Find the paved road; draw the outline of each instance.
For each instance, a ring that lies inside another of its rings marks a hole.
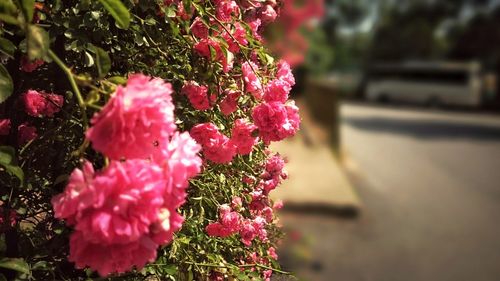
[[[352,162],[358,167],[353,179],[357,185],[359,194],[365,206],[362,214],[357,220],[346,220],[298,215],[286,215],[284,220],[301,222],[300,229],[313,240],[311,253],[316,256],[304,271],[309,280],[316,280],[433,281],[479,281],[500,280],[500,116],[487,115],[471,112],[439,112],[422,109],[395,108],[366,105],[347,104],[342,107],[343,122],[342,129],[344,145]]]

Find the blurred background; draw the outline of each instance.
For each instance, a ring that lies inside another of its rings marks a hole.
[[[290,178],[276,193],[274,197],[284,199],[285,205],[281,218],[288,235],[281,248],[280,259],[285,270],[295,272],[301,280],[408,280],[499,280],[500,276],[500,73],[500,0],[284,0],[279,24],[268,28],[266,39],[273,50],[292,64],[298,82],[293,94],[301,109],[303,121],[300,135],[273,148],[288,158]],[[289,280],[284,276],[276,276],[275,280]]]

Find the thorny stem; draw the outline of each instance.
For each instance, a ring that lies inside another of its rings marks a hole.
[[[260,264],[246,264],[244,265],[239,265],[237,266],[241,268],[252,267],[259,267],[264,269],[271,270],[274,272],[287,275],[291,275],[292,273],[284,271],[274,268]],[[183,262],[181,263],[192,265],[205,267],[224,268],[230,268],[226,265],[222,265],[212,264],[203,263],[187,262]],[[152,264],[156,266],[162,266],[167,264]]]
[[[63,71],[66,75],[75,94],[77,98],[78,103],[82,111],[82,121],[83,119],[85,130],[88,125],[88,121],[86,113],[86,105],[82,95],[78,87],[71,69],[51,50],[49,48],[48,53],[50,57]]]
[[[206,15],[207,14],[217,22],[225,31],[230,37],[240,48],[241,49],[245,49],[246,47],[240,44],[227,28],[224,25],[217,17],[209,12],[205,11]],[[241,53],[242,53],[246,61],[249,65],[252,70],[257,77],[257,79],[259,79],[262,85],[261,77],[260,79],[259,75],[260,76],[254,68],[249,58],[246,53],[242,51]]]

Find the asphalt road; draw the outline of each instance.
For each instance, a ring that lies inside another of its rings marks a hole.
[[[296,229],[300,229],[309,242],[309,249],[305,261],[298,271],[307,280],[318,280],[431,281],[491,281],[500,279],[500,115],[490,115],[474,112],[439,111],[416,108],[386,107],[358,104],[347,104],[342,107],[342,140],[347,154],[351,177],[364,204],[361,215],[355,220],[303,214],[284,214],[284,222],[296,222]],[[292,263],[291,268],[298,267]]]

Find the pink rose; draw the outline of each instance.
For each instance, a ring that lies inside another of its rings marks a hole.
[[[202,147],[186,132],[182,133],[183,134],[176,133],[171,140],[168,146],[165,159],[158,161],[163,168],[165,176],[167,177],[168,181],[166,197],[164,199],[171,206],[175,209],[179,208],[185,201],[186,194],[185,190],[188,186],[188,180],[198,174],[201,170],[202,161],[198,154]]]
[[[252,114],[255,124],[258,127],[261,138],[267,144],[273,141],[279,141],[292,136],[298,131],[300,124],[300,118],[298,114],[298,109],[292,101],[286,105],[280,102],[271,102],[269,103],[263,103],[254,108]]]
[[[248,24],[252,31],[253,36],[257,39],[257,40],[262,41],[262,37],[259,32],[259,28],[261,27],[262,23],[262,21],[261,20],[257,18],[258,19],[253,19],[252,21],[248,22]]]
[[[244,223],[240,232],[241,239],[244,245],[249,246],[251,245],[253,240],[256,236],[255,230],[253,226],[249,223]]]
[[[14,227],[17,223],[18,218],[17,214],[15,210],[11,209],[10,209],[7,213],[3,207],[0,207],[0,234],[4,229],[6,227]]]
[[[202,124],[199,124],[193,127],[190,132],[191,136],[202,146],[204,155],[207,159],[215,163],[221,164],[225,164],[231,162],[236,153],[236,146],[232,143],[228,137],[219,132],[218,128],[214,124],[210,123],[206,123]]]
[[[274,202],[273,207],[273,209],[278,210],[283,208],[284,204],[285,203],[281,200],[276,200],[278,201]]]
[[[270,247],[267,251],[267,253],[272,259],[277,260],[278,258],[278,256],[274,247]]]
[[[242,67],[243,79],[245,83],[245,88],[247,92],[251,94],[257,99],[261,99],[263,94],[263,91],[262,86],[260,80],[255,73],[258,69],[257,65],[252,62],[246,62],[242,64]]]
[[[87,267],[97,271],[102,276],[107,276],[114,273],[124,273],[130,271],[134,266],[140,271],[148,262],[152,262],[156,259],[157,245],[151,239],[146,236],[136,241],[123,244],[111,244],[95,243],[86,239],[86,234],[78,231],[71,235],[70,240],[70,250],[69,261],[74,262],[77,269],[83,269]]]
[[[101,111],[91,119],[92,127],[87,131],[86,136],[92,143],[93,148],[108,157],[116,160],[124,158],[129,159],[139,158],[144,159],[149,158],[159,153],[167,146],[169,138],[176,129],[174,117],[174,108],[171,96],[173,91],[171,85],[158,78],[151,79],[150,77],[140,74],[134,74],[129,77],[126,87],[119,86],[111,98]]]
[[[213,59],[218,62],[222,65],[224,73],[227,73],[232,70],[234,61],[234,55],[231,51],[223,52],[219,42],[209,37],[201,40],[195,44],[193,48],[197,52],[202,56],[209,60]],[[216,57],[212,58],[212,54],[211,49],[215,51],[215,56]]]
[[[254,131],[258,129],[255,125],[244,119],[237,119],[232,130],[231,140],[236,147],[239,154],[243,155],[247,155],[251,153],[254,145],[258,142],[258,137],[253,135]]]
[[[287,112],[285,106],[281,103],[275,102],[270,103],[263,103],[254,108],[252,114],[253,119],[259,130],[267,132],[273,131],[277,131],[286,121],[287,117]]]
[[[246,29],[238,22],[237,21],[234,25],[234,32],[233,30],[230,36],[227,32],[223,32],[223,37],[227,43],[229,47],[228,48],[230,52],[234,53],[238,53],[240,50],[240,45],[245,46],[248,44],[247,35]]]
[[[241,222],[241,216],[239,213],[231,211],[231,208],[227,205],[222,205],[219,209],[219,222],[209,224],[206,228],[206,231],[209,236],[228,237],[236,233],[240,230]]]
[[[146,160],[128,160],[124,162],[112,161],[109,166],[99,173],[94,173],[91,164],[86,164],[83,172],[77,168],[72,175],[67,187],[63,193],[56,196],[52,201],[56,218],[67,219],[70,225],[74,225],[76,230],[85,234],[86,240],[96,243],[111,244],[117,243],[121,244],[136,241],[142,236],[148,234],[150,225],[158,220],[158,215],[164,203],[163,198],[167,182],[160,167],[152,164]]]
[[[268,24],[276,20],[277,16],[277,14],[275,10],[270,4],[266,5],[259,10],[259,17],[262,21],[264,24]]]
[[[53,117],[55,113],[59,112],[64,102],[64,98],[60,95],[54,94],[49,94],[42,91],[39,92],[35,90],[28,90],[22,97],[26,113],[34,117],[42,117],[44,116]]]
[[[34,139],[38,136],[36,128],[27,124],[28,123],[25,123],[18,126],[18,143],[19,145],[23,145]]]
[[[24,72],[30,73],[34,71],[44,64],[45,62],[41,59],[37,59],[32,61],[31,62],[27,56],[23,56],[21,57],[20,66],[20,70]]]
[[[84,163],[83,170],[77,169],[71,174],[68,184],[64,192],[54,197],[52,202],[56,218],[65,219],[69,225],[74,226],[75,230],[70,239],[70,261],[75,262],[78,268],[88,267],[99,272],[100,276],[106,276],[112,273],[121,273],[131,270],[134,266],[139,269],[156,258],[157,248],[172,241],[174,232],[181,228],[183,218],[176,211],[180,199],[174,196],[174,191],[168,188],[179,188],[173,183],[168,182],[173,180],[165,176],[165,171],[159,166],[147,160],[128,160],[124,162],[112,161],[102,172],[96,173],[89,162]],[[183,176],[181,180],[188,180]],[[189,176],[194,174],[190,171]]]
[[[236,16],[239,15],[240,10],[238,5],[235,1],[231,0],[215,0],[216,6],[216,16],[220,21],[227,22],[231,21],[231,16],[234,15]]]
[[[287,83],[292,87],[295,85],[295,80],[290,66],[286,61],[282,60],[280,61],[279,61],[277,66],[278,70],[276,75],[278,79]]]
[[[238,100],[240,96],[240,92],[231,91],[227,91],[225,97],[221,102],[219,106],[223,114],[227,116],[231,114],[237,110],[238,106]]]
[[[242,206],[243,205],[241,197],[236,196],[238,197],[233,197],[232,201],[231,202],[231,207],[234,209],[240,209]]]
[[[214,50],[216,55],[216,59],[218,59],[222,54],[221,48],[219,43],[215,40],[211,38],[204,38],[201,40],[193,46],[194,50],[200,55],[208,59],[210,59],[212,55],[211,54],[210,47]]]
[[[0,119],[0,136],[2,136],[9,135],[11,127],[11,120],[9,119]]]
[[[211,102],[211,97],[209,97],[208,90],[207,86],[201,86],[197,83],[193,81],[190,81],[185,83],[181,91],[181,93],[187,96],[191,104],[195,109],[200,110],[207,110],[212,107]]]
[[[266,85],[264,93],[264,100],[267,102],[279,102],[284,103],[288,100],[288,96],[291,90],[290,86],[287,82],[280,80],[275,79],[277,80],[273,80],[267,85]]]
[[[265,177],[279,177],[283,175],[285,173],[283,169],[284,169],[285,165],[285,161],[279,154],[275,154],[269,158],[268,159],[265,164],[265,174],[264,172]]]
[[[200,17],[197,17],[193,22],[190,28],[194,36],[200,39],[204,39],[208,37],[209,33],[209,29],[208,28],[203,22]]]

